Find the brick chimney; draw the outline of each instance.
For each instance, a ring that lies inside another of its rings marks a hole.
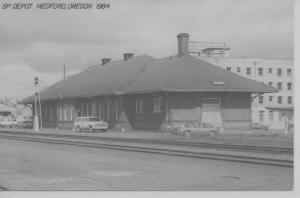
[[[187,33],[180,33],[177,35],[178,43],[178,56],[188,55],[189,53],[189,34]]]
[[[133,57],[135,55],[132,53],[124,53],[123,56],[124,56],[124,60],[127,60]]]
[[[104,65],[110,62],[111,60],[111,58],[103,58],[101,59],[102,61],[102,65]]]

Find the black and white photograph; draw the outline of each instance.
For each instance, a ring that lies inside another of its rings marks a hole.
[[[295,24],[294,12],[297,1],[289,0],[179,0],[60,0],[6,0],[0,2],[0,195],[10,192],[32,191],[37,192],[49,191],[146,192],[227,192],[238,191],[242,194],[248,192],[294,192],[296,179],[295,169],[294,134],[294,109],[296,84],[294,80],[296,65],[294,60]]]

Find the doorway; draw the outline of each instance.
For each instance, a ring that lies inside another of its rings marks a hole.
[[[222,127],[222,123],[221,108],[221,99],[219,98],[202,98],[202,122],[205,122],[213,124],[213,125],[218,127]]]

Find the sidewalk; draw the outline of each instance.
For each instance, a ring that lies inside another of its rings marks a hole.
[[[135,131],[119,132],[110,130],[106,132],[75,132],[71,130],[42,129],[44,130],[36,132],[35,133],[64,134],[83,136],[93,136],[106,137],[119,138],[142,139],[151,139],[170,140],[186,142],[205,142],[209,143],[230,144],[237,144],[246,145],[263,146],[286,147],[293,148],[293,134],[285,135],[284,133],[276,131],[257,131],[259,130],[251,131],[225,131],[221,134],[215,137],[216,138],[211,138],[206,136],[186,137],[179,136],[175,134],[158,132],[140,131]],[[0,129],[0,130],[11,131],[34,132],[32,129]]]

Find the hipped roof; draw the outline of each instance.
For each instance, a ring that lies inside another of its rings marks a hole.
[[[277,92],[277,89],[265,84],[245,78],[214,65],[189,55],[168,57],[160,59],[155,59],[147,55],[141,55],[125,61],[124,60],[111,62],[104,65],[95,65],[77,74],[60,81],[45,89],[40,94],[41,100],[51,100],[71,98],[90,97],[104,95],[124,94],[158,92],[166,91],[167,92],[237,92],[264,93]],[[21,103],[32,103],[34,100],[33,96],[21,100]]]

